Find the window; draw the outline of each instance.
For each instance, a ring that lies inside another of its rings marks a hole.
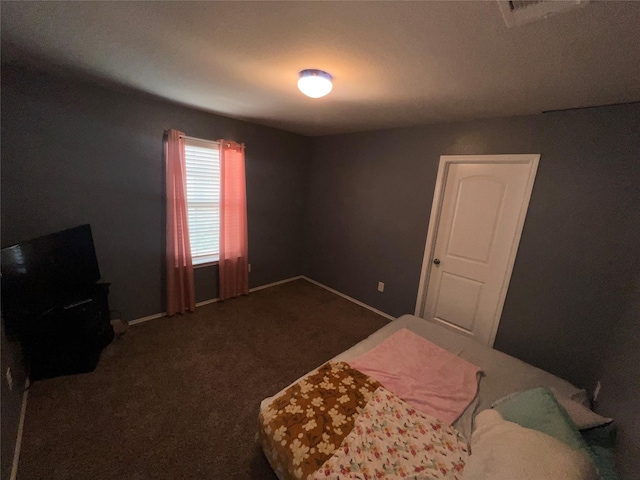
[[[218,142],[208,141],[185,137],[185,154],[188,216],[189,232],[193,263],[194,266],[219,261],[220,188],[220,159]]]

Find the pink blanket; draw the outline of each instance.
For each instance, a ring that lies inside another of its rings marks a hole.
[[[460,416],[477,395],[480,368],[464,360],[406,329],[401,329],[372,349],[361,356],[349,362],[350,366],[370,376],[418,410],[451,424]]]

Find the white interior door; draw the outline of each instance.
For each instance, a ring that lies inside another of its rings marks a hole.
[[[416,310],[417,315],[465,333],[490,346],[494,342],[518,246],[540,155],[496,155],[492,156],[442,156],[441,160],[424,258],[422,275]]]

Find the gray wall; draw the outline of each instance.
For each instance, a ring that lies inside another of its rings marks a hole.
[[[2,246],[84,223],[91,223],[103,280],[112,283],[110,300],[111,308],[119,310],[129,320],[164,311],[164,196],[163,131],[169,128],[181,130],[191,136],[209,139],[227,138],[245,143],[249,234],[250,287],[254,287],[298,275],[302,245],[302,224],[305,170],[310,141],[305,137],[179,106],[151,97],[4,64],[2,68]],[[197,301],[217,297],[216,267],[196,269]]]
[[[103,280],[111,283],[110,306],[129,320],[164,311],[164,220],[163,131],[169,128],[181,130],[192,136],[210,139],[227,138],[247,143],[246,162],[250,260],[252,267],[249,285],[253,287],[299,275],[302,244],[302,221],[309,139],[290,133],[201,112],[121,89],[106,88],[76,80],[2,64],[1,116],[2,184],[1,200],[2,246],[85,223],[91,223]],[[1,478],[8,478],[14,450],[25,375],[18,345],[6,339],[2,326],[2,459]],[[197,302],[217,297],[217,267],[204,267],[195,270]],[[9,392],[3,375],[9,365],[14,372],[14,390]]]
[[[598,359],[625,307],[624,287],[629,283],[638,254],[640,201],[637,193],[640,182],[640,104],[511,118],[407,128],[316,138],[313,143],[303,273],[308,276],[383,311],[396,316],[414,311],[432,200],[440,154],[464,154],[541,153],[541,159],[529,209],[495,345],[499,349],[587,388],[593,388]],[[385,282],[385,293],[377,293],[377,281]]]
[[[640,478],[640,388],[640,274],[629,295],[629,305],[621,320],[616,326],[615,334],[608,349],[604,354],[604,359],[599,372],[602,387],[595,410],[615,419],[619,446],[617,460],[621,476],[626,479],[636,479]],[[635,264],[636,272],[640,272],[640,264]]]
[[[249,235],[250,283],[252,287],[299,275],[307,156],[311,142],[305,137],[197,111],[122,89],[107,88],[63,77],[2,64],[2,246],[85,223],[91,223],[103,280],[111,283],[110,306],[129,320],[164,311],[164,172],[162,138],[165,129],[174,128],[196,137],[212,139],[227,138],[247,144],[246,162]],[[19,347],[5,338],[3,325],[2,334],[2,478],[8,478],[15,445],[25,374],[21,363]],[[217,297],[217,267],[196,268],[196,301]],[[14,390],[9,392],[3,375],[9,365],[14,373]]]

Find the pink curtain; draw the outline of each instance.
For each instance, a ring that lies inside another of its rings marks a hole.
[[[221,301],[230,298],[243,294],[248,294],[248,250],[246,193],[244,145],[224,140],[219,140],[220,144],[221,174],[220,246],[219,274],[220,278],[219,294]]]
[[[183,133],[175,130],[168,130],[165,135],[166,189],[166,229],[167,303],[167,314],[183,313],[187,310],[195,311],[195,300],[194,277],[188,227],[187,195],[186,188],[185,142]]]

